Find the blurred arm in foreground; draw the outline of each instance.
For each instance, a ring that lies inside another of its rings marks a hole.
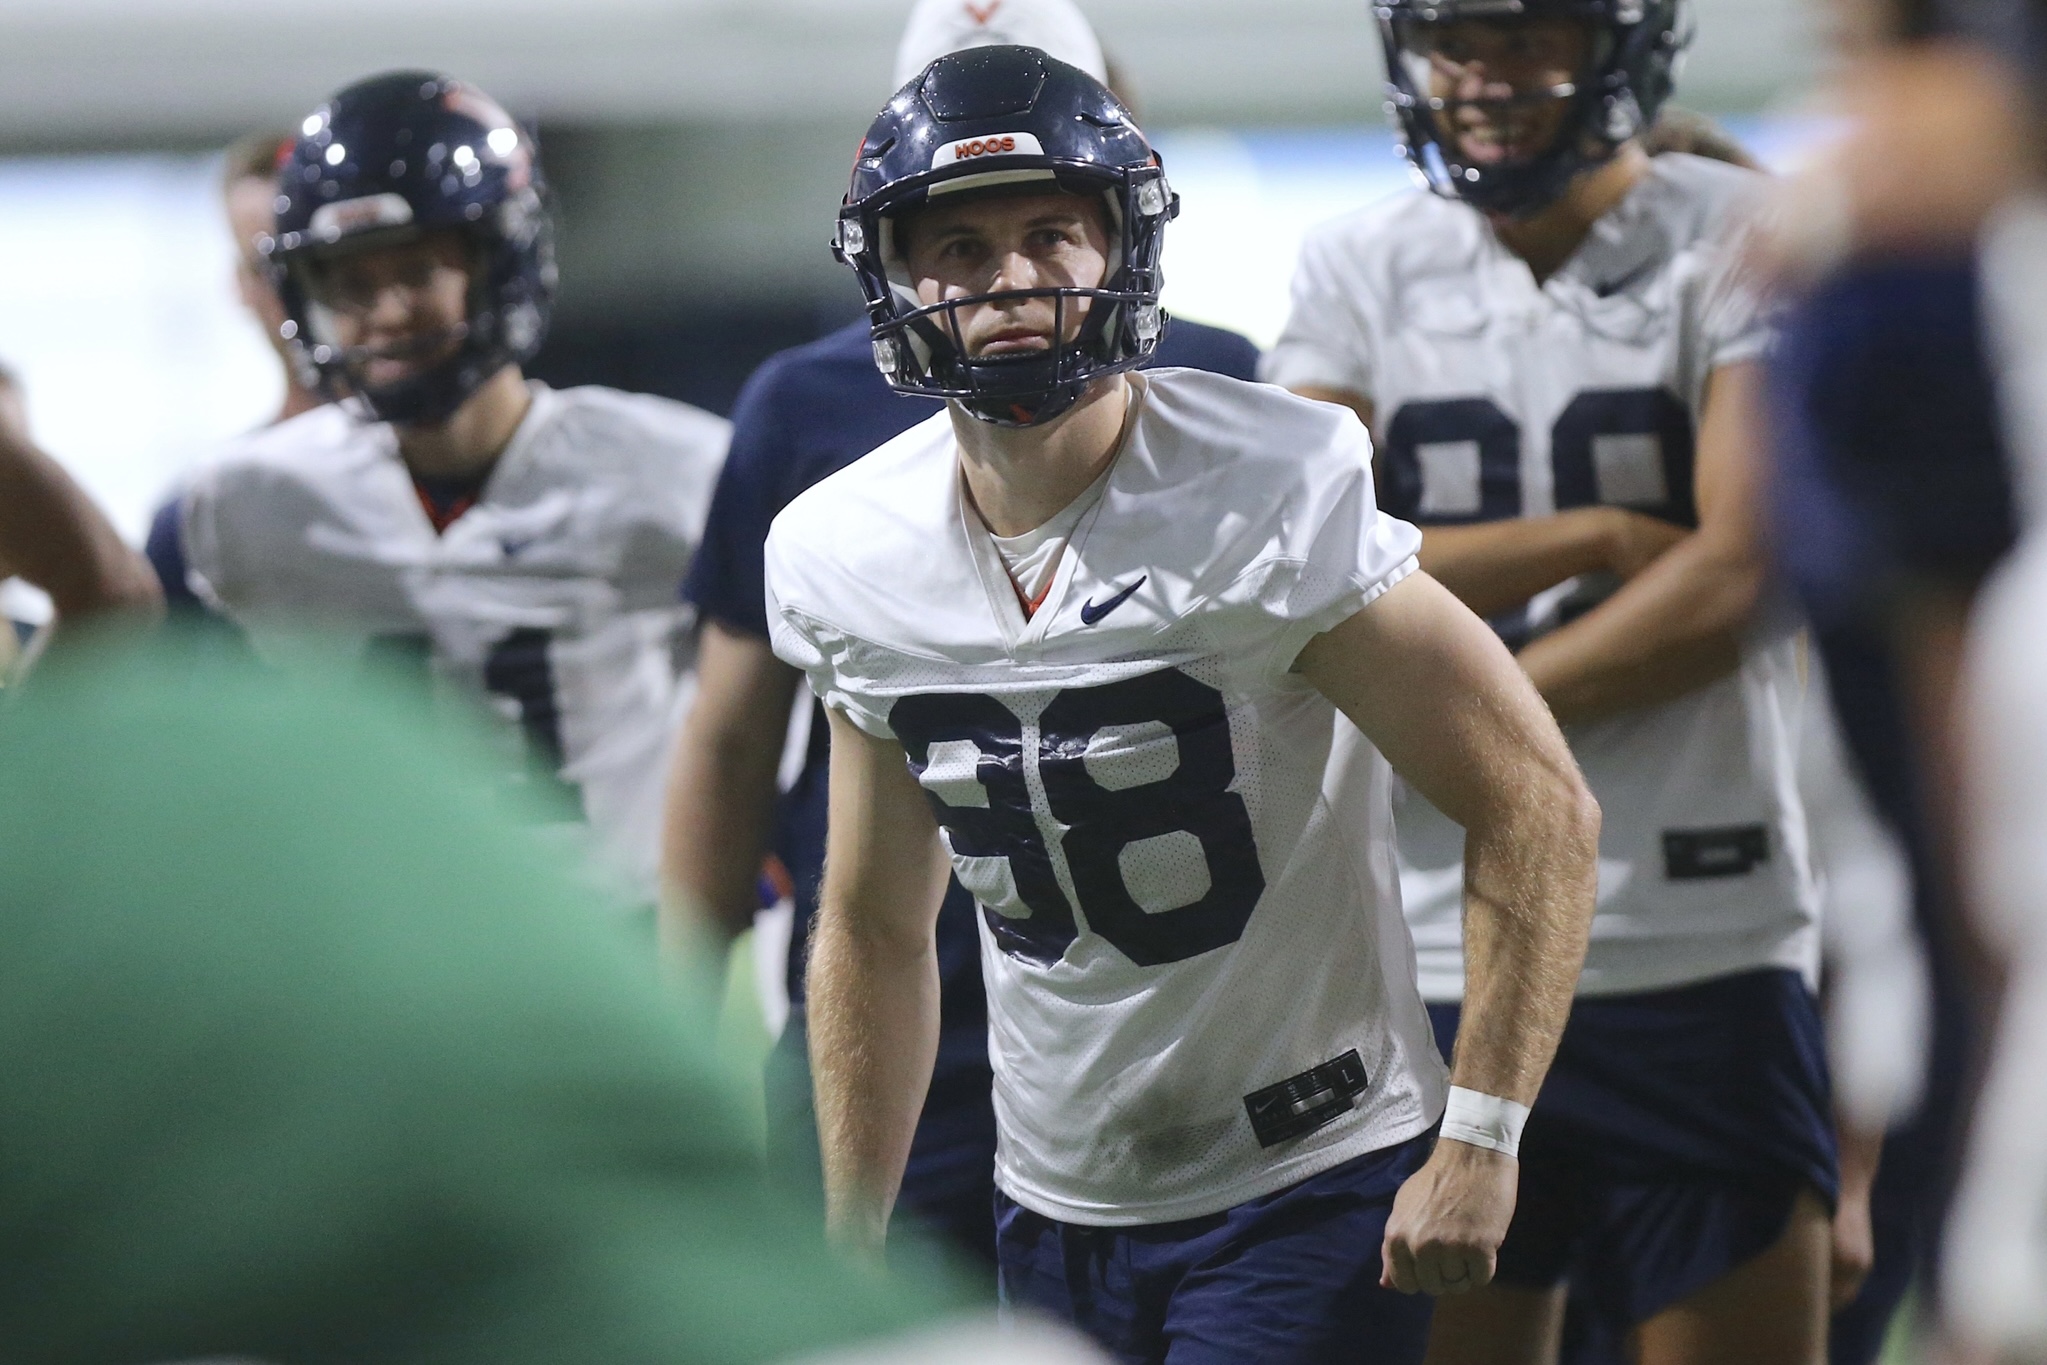
[[[102,512],[58,464],[35,446],[28,430],[22,397],[13,377],[0,370],[0,577],[18,575],[48,593],[62,618],[119,608],[157,610],[162,600],[152,571],[123,541]]]

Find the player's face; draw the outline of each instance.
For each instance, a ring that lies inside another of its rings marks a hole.
[[[372,390],[411,380],[455,355],[467,332],[470,265],[467,244],[459,231],[443,228],[403,243],[331,254],[311,264],[307,285],[325,313],[332,342],[350,353],[352,371],[361,384]]]
[[[1528,160],[1549,150],[1557,137],[1569,103],[1555,93],[1579,79],[1590,51],[1590,31],[1583,21],[1538,17],[1534,19],[1478,20],[1415,27],[1410,44],[1415,60],[1426,64],[1426,93],[1441,104],[1435,116],[1440,134],[1466,164],[1485,166]]]
[[[1106,277],[1109,250],[1105,206],[1096,198],[1055,191],[1041,194],[989,196],[949,204],[941,198],[905,223],[904,259],[921,304],[1007,291],[1099,287]],[[1061,306],[1043,296],[1002,299],[962,306],[954,312],[967,357],[977,359],[1051,350],[1057,322],[1061,345],[1076,339],[1091,300],[1067,298]]]

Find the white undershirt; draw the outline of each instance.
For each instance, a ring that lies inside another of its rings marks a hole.
[[[990,530],[989,535],[1028,614],[1041,602],[1056,573],[1064,550],[1075,529],[1100,498],[1108,480],[1109,471],[1106,467],[1093,483],[1062,510],[1036,528],[1012,537],[997,536]]]

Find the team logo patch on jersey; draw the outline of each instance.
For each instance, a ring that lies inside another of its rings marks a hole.
[[[1017,155],[1042,156],[1042,143],[1032,134],[1025,131],[995,134],[945,143],[935,152],[932,163],[933,170],[962,162]]]

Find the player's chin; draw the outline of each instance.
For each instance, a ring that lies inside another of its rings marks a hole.
[[[412,382],[426,373],[428,367],[416,362],[371,361],[355,365],[353,377],[358,387],[372,391],[386,390]]]
[[[1498,168],[1529,161],[1539,155],[1546,145],[1546,140],[1532,127],[1515,126],[1506,128],[1488,126],[1464,130],[1457,140],[1458,151],[1465,164],[1483,168]]]
[[[1458,139],[1458,151],[1465,164],[1485,168],[1492,168],[1507,164],[1515,159],[1511,148],[1508,144],[1489,134],[1466,134]]]
[[[1044,354],[1053,348],[1049,336],[1039,335],[994,339],[969,348],[969,358],[978,361],[988,361],[1018,358]]]
[[[375,356],[357,360],[353,367],[356,383],[371,390],[382,390],[409,383],[424,377],[453,356],[459,347],[447,346],[429,355],[409,354],[403,357]]]

